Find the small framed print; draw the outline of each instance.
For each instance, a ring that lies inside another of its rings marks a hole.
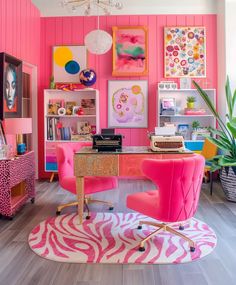
[[[192,81],[190,77],[183,77],[181,78],[180,79],[180,89],[191,89],[191,85]]]

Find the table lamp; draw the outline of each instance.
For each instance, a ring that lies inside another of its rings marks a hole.
[[[32,133],[32,118],[7,118],[3,121],[5,121],[5,133],[9,135],[16,135],[17,150],[17,154],[19,155],[24,154],[26,150],[26,146],[24,142],[23,144],[23,134],[28,134]]]

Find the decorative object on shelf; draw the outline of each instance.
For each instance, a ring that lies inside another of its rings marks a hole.
[[[208,137],[210,134],[210,130],[209,132],[208,128],[198,127],[198,128],[193,130],[192,135],[192,140],[202,140],[204,141],[207,135]]]
[[[55,89],[55,87],[54,76],[51,76],[50,79],[50,89]]]
[[[54,46],[53,49],[53,71],[54,81],[64,83],[64,82],[73,83],[78,83],[79,81],[79,72],[87,67],[87,54],[86,47],[84,46],[71,46],[67,45],[69,46]]]
[[[77,105],[75,101],[71,101],[73,102],[66,102],[65,105],[66,111],[66,115],[72,115],[73,113],[73,107]]]
[[[178,132],[185,140],[188,139],[189,139],[189,125],[187,124],[179,124],[178,127]]]
[[[57,89],[65,91],[75,91],[79,90],[84,89],[84,85],[83,85],[80,83],[55,83],[55,89]]]
[[[175,115],[176,111],[176,105],[175,98],[162,98],[161,102],[161,106],[160,113],[162,115]]]
[[[198,121],[193,121],[192,124],[192,129],[195,131],[197,131],[198,128],[200,128],[200,122]]]
[[[165,77],[169,78],[178,77],[206,77],[206,36],[205,27],[165,27],[164,32],[164,51],[165,57],[164,61],[165,63]]]
[[[57,115],[59,114],[58,111],[61,107],[64,108],[65,102],[64,104],[64,100],[60,99],[50,99],[48,105],[48,115]]]
[[[184,111],[184,115],[187,115],[194,116],[192,115],[197,116],[201,116],[206,114],[206,110],[202,108],[203,109],[189,108],[185,108]]]
[[[208,140],[217,146],[223,153],[214,157],[211,161],[211,171],[213,172],[216,170],[220,169],[220,177],[222,185],[223,190],[228,200],[236,202],[236,122],[236,118],[234,114],[236,107],[236,90],[232,94],[230,86],[229,79],[227,76],[226,87],[226,100],[228,108],[228,114],[226,114],[228,120],[225,125],[224,119],[222,119],[205,91],[193,80],[193,83],[197,90],[200,95],[205,102],[217,121],[219,128],[220,129],[208,128],[212,135],[217,135],[217,138],[209,136],[207,136]]]
[[[5,53],[0,53],[0,88],[1,92],[0,101],[0,120],[3,120],[5,118],[21,117],[22,113],[22,61],[21,61],[14,57]]]
[[[118,27],[114,26],[116,27],[112,27],[113,31],[113,65],[112,76],[140,76],[147,75],[148,71],[148,35],[147,28],[143,26],[136,26]]]
[[[82,107],[79,107],[78,111],[77,109],[77,115],[84,115],[84,109]]]
[[[20,155],[24,154],[26,150],[26,146],[24,142],[23,141],[23,134],[28,134],[32,133],[32,118],[8,118],[6,119],[5,120],[5,130],[6,134],[16,135],[17,147],[17,154]]]
[[[191,87],[192,81],[190,77],[181,77],[180,80],[180,89],[191,89]]]
[[[148,106],[147,99],[147,90],[148,86],[147,81],[143,80],[122,80],[115,80],[113,81],[108,81],[108,127],[127,128],[146,128],[148,124],[147,115],[147,110]]]
[[[80,81],[84,86],[89,87],[93,85],[94,83],[95,85],[96,79],[96,74],[94,70],[90,69],[85,69],[81,71],[79,75]]]
[[[90,122],[85,121],[85,122],[78,121],[80,122],[77,122],[77,133],[81,135],[86,135],[91,133],[91,127],[89,123]]]
[[[187,108],[190,109],[194,109],[194,103],[196,102],[196,98],[193,96],[188,96],[187,99]]]
[[[64,0],[60,1],[60,5],[63,7],[67,8],[69,12],[75,13],[79,12],[80,8],[84,8],[84,14],[85,16],[94,15],[101,14],[109,15],[111,14],[111,10],[114,8],[119,10],[123,8],[123,6],[122,1],[112,0]]]
[[[81,99],[81,107],[86,108],[95,108],[95,99]]]
[[[60,116],[64,116],[66,113],[66,109],[62,107],[58,109],[58,115]]]
[[[177,83],[176,83],[173,81],[162,81],[158,83],[158,88],[161,90],[176,90],[177,88]]]

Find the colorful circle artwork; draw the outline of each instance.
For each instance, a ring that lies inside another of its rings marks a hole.
[[[54,47],[53,48],[53,71],[54,81],[57,82],[61,82],[78,83],[79,81],[79,72],[87,67],[87,54],[86,47],[84,46],[56,46]]]
[[[165,29],[165,77],[181,77],[185,76],[190,77],[203,77],[206,75],[205,56],[205,27],[169,27]]]
[[[65,69],[68,73],[73,74],[77,74],[80,70],[80,66],[76,61],[70,60],[72,61],[67,62],[65,66]]]
[[[142,121],[144,117],[144,95],[139,85],[134,85],[130,88],[122,88],[118,90],[113,94],[112,99],[113,115],[115,119],[118,123],[126,123]]]

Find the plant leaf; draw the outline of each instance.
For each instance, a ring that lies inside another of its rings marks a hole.
[[[211,142],[216,145],[219,149],[229,152],[232,152],[231,145],[230,143],[230,146],[226,143],[220,138],[217,139],[206,135],[205,137]]]
[[[231,121],[229,122],[227,122],[227,126],[234,138],[236,138],[236,124],[235,124]]]
[[[233,119],[232,118],[232,95],[230,87],[229,78],[227,75],[226,85],[225,86],[226,97],[229,113],[229,120]]]
[[[233,113],[235,109],[236,97],[236,90],[235,90],[233,95],[232,102],[232,111]]]
[[[219,165],[224,166],[236,166],[236,158],[221,157],[218,162]]]

